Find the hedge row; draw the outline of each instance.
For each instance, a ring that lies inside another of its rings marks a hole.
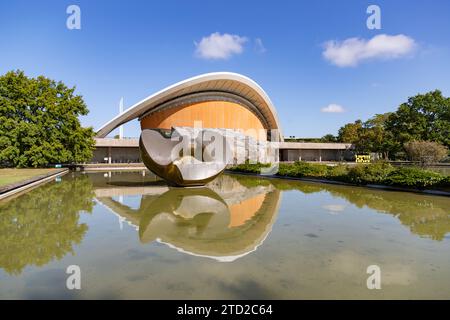
[[[277,174],[281,176],[314,178],[332,180],[345,182],[359,185],[374,184],[419,188],[450,188],[450,176],[445,176],[432,171],[414,167],[394,167],[387,163],[361,164],[352,166],[344,165],[329,166],[322,164],[314,164],[302,162],[296,162],[291,164],[287,164],[281,163]],[[268,168],[269,164],[250,164],[246,163],[230,168],[231,171],[250,173],[258,174],[263,166]]]

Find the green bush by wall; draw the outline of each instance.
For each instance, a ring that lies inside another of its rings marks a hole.
[[[298,161],[294,163],[280,163],[277,175],[282,176],[302,178],[300,177],[332,180],[345,182],[358,185],[376,184],[417,188],[441,188],[446,189],[450,188],[450,176],[444,176],[438,173],[420,168],[408,167],[396,167],[384,162],[368,164],[362,164],[351,166],[341,164],[334,166],[329,166],[322,164],[314,164]],[[231,171],[258,174],[262,167],[269,167],[271,164],[252,164],[246,163],[234,167],[230,169]]]

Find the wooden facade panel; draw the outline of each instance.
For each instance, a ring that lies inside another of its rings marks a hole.
[[[263,125],[256,115],[246,108],[236,103],[225,101],[206,101],[185,106],[166,109],[154,113],[146,117],[141,120],[141,128],[145,129],[149,128],[168,129],[175,126],[185,126],[190,127],[194,126],[194,121],[202,121],[202,128],[217,128],[240,129],[246,130],[251,129],[257,130],[264,129]]]

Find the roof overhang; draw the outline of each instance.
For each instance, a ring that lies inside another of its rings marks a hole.
[[[302,142],[281,142],[279,148],[282,149],[311,149],[332,150],[345,150],[350,149],[352,148],[352,144],[346,143],[322,143],[306,142],[308,143]]]
[[[307,143],[303,142],[281,142],[279,145],[279,149],[284,150],[300,150],[298,149],[307,150],[345,150],[352,149],[354,145],[347,143],[317,143],[309,142]],[[139,147],[139,139],[135,138],[120,139],[110,138],[95,138],[96,146],[97,147]]]
[[[269,129],[277,129],[279,134],[279,140],[283,140],[281,128],[275,108],[270,99],[263,89],[255,82],[247,77],[236,73],[226,72],[216,72],[201,75],[179,82],[160,91],[138,102],[119,115],[112,119],[97,130],[96,138],[104,138],[117,127],[134,119],[139,118],[157,108],[167,102],[182,96],[200,92],[219,91],[236,95],[241,97],[251,102],[258,110],[265,120]]]

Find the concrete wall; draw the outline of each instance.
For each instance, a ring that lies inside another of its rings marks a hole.
[[[280,161],[295,161],[299,160],[304,161],[338,161],[351,160],[348,155],[349,151],[341,150],[332,150],[310,149],[299,149],[295,150],[283,149],[280,152]],[[104,158],[109,158],[109,148],[111,149],[111,163],[134,163],[141,162],[139,149],[138,147],[97,147],[94,151],[91,163],[106,163],[110,162]]]
[[[281,161],[340,161],[344,161],[344,150],[314,149],[303,149],[291,150],[287,150],[281,150]]]
[[[89,162],[94,163],[103,163],[108,162],[103,159],[108,157],[108,147],[96,147],[93,153],[93,157],[91,161]]]
[[[287,143],[280,143],[280,161],[295,161],[299,160],[308,161],[354,161],[354,155],[350,144],[334,143],[305,143],[289,142]],[[96,149],[91,163],[108,163],[111,155],[111,163],[133,163],[140,162],[139,139],[121,139],[101,138],[96,140]],[[253,144],[243,143],[246,154]],[[223,129],[216,129],[223,131]]]
[[[281,142],[280,145],[280,149],[284,149],[297,150],[297,149],[310,150],[322,149],[323,150],[347,150],[352,148],[352,144],[346,143],[328,143],[318,142],[320,143],[312,142]]]

